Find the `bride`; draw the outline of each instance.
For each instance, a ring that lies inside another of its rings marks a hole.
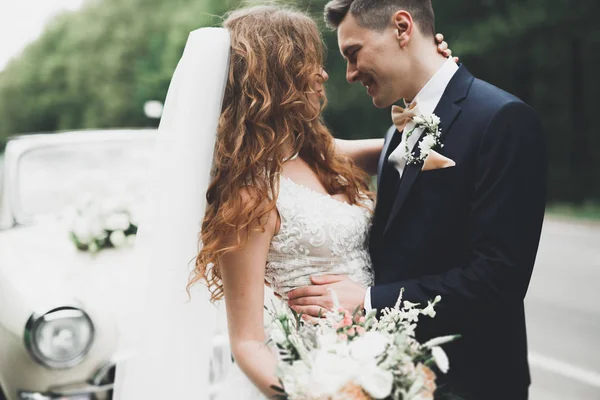
[[[374,174],[384,140],[336,141],[321,120],[326,99],[323,85],[329,77],[323,68],[324,47],[316,24],[306,14],[272,5],[240,9],[229,15],[222,28],[206,28],[193,32],[171,82],[157,141],[155,174],[145,221],[140,227],[136,249],[140,262],[140,286],[147,291],[125,340],[137,353],[117,368],[116,399],[214,398],[225,400],[274,397],[276,357],[266,343],[263,314],[265,283],[283,299],[290,290],[310,284],[310,275],[343,274],[369,287],[372,275],[367,243],[375,197],[369,190],[369,174]],[[218,309],[209,303],[225,299],[229,345],[235,362],[215,392],[208,389],[215,377],[210,370],[215,336],[220,328]],[[194,253],[198,254],[190,276],[186,267]],[[201,219],[200,249],[198,253],[197,233]],[[438,50],[443,53],[448,46],[442,41]],[[192,300],[184,296],[186,284]]]

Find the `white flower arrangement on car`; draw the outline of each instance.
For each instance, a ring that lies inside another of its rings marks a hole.
[[[436,388],[434,368],[445,374],[449,368],[449,360],[440,346],[456,339],[458,335],[435,338],[421,345],[415,338],[416,324],[420,315],[435,316],[434,306],[441,300],[439,296],[422,309],[416,304],[404,301],[401,294],[395,307],[384,309],[378,321],[375,310],[364,316],[360,312],[351,313],[338,307],[324,315],[323,321],[317,325],[305,323],[299,315],[290,310],[272,314],[274,318],[269,328],[269,343],[274,344],[278,352],[277,374],[281,385],[273,388],[280,394],[276,398],[294,400],[354,400],[358,399],[433,400]]]
[[[130,202],[109,199],[102,201],[89,200],[82,202],[81,206],[77,207],[69,230],[69,236],[78,250],[95,254],[104,249],[111,248],[121,248],[127,246],[132,246],[135,240],[138,228],[138,217],[134,207],[130,206]]]

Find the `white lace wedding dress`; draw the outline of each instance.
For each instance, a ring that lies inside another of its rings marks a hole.
[[[336,274],[347,275],[353,280],[365,286],[371,286],[373,277],[370,258],[368,251],[368,236],[372,221],[371,202],[364,203],[368,208],[349,204],[296,183],[284,176],[280,180],[280,191],[276,206],[281,219],[280,231],[272,240],[266,267],[266,280],[274,291],[284,298],[287,292],[299,287],[310,285],[310,276],[324,274]],[[234,362],[219,386],[216,400],[257,400],[265,398],[253,385]],[[267,308],[271,304],[266,302]]]

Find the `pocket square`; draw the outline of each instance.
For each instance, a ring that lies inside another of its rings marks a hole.
[[[456,162],[451,159],[440,154],[433,150],[430,150],[430,152],[426,158],[422,167],[422,171],[427,171],[448,168],[456,166]]]

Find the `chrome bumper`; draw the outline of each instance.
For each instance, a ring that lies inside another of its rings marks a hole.
[[[22,400],[90,400],[109,399],[109,393],[112,389],[114,385],[110,384],[111,385],[99,386],[101,387],[95,386],[82,387],[78,389],[66,391],[56,391],[54,390],[44,393],[23,391],[19,392],[19,399]]]
[[[107,363],[99,368],[90,379],[86,382],[50,387],[45,393],[22,390],[18,392],[18,399],[23,400],[98,400],[111,399],[114,385],[115,367],[115,363]]]

